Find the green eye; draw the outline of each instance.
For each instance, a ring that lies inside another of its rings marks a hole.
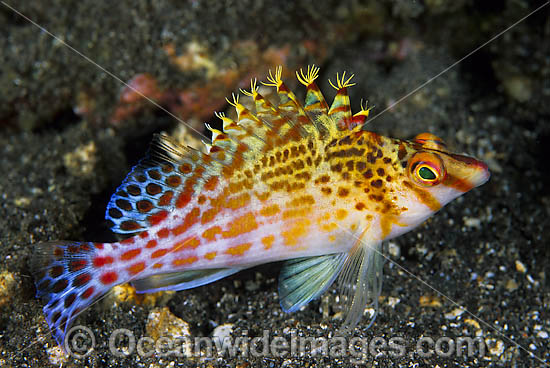
[[[425,166],[421,166],[423,167],[419,168],[418,173],[419,177],[425,180],[430,180],[428,181],[435,180],[437,177],[433,170]]]

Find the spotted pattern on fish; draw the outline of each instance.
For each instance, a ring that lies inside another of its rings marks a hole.
[[[452,199],[485,182],[489,176],[486,165],[472,158],[451,153],[439,138],[427,132],[410,141],[388,138],[366,130],[364,126],[370,110],[363,106],[356,115],[351,112],[348,91],[353,76],[337,75],[336,83],[329,82],[338,92],[329,108],[315,81],[320,69],[308,66],[307,73],[297,73],[298,80],[308,88],[303,105],[281,80],[282,68],[270,73],[264,85],[275,87],[280,100],[276,106],[262,96],[254,79],[250,91],[240,91],[253,102],[254,112],[246,108],[235,94],[228,102],[236,109],[237,119],[233,120],[220,113],[215,114],[222,120],[222,130],[210,129],[213,136],[206,153],[184,146],[165,136],[155,135],[147,156],[131,171],[112,197],[107,207],[106,218],[112,222],[112,230],[129,238],[116,243],[58,242],[37,244],[33,264],[38,294],[45,299],[44,313],[55,338],[61,344],[68,328],[77,314],[118,283],[131,282],[138,292],[187,289],[215,281],[246,268],[273,261],[286,260],[280,275],[279,292],[281,305],[286,312],[293,312],[320,295],[338,278],[348,314],[343,326],[350,328],[357,324],[368,302],[376,304],[380,289],[382,265],[380,254],[380,243],[414,228]]]

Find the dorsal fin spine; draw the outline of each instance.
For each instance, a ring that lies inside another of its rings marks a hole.
[[[337,129],[344,130],[348,127],[352,117],[350,105],[350,101],[347,88],[356,84],[350,82],[354,75],[352,75],[347,79],[345,79],[345,72],[343,72],[341,79],[337,73],[336,80],[337,84],[335,85],[329,80],[330,85],[338,91],[331,106],[328,115],[336,122]]]

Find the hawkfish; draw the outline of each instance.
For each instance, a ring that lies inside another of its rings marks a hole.
[[[240,90],[251,101],[250,110],[239,101],[239,94],[227,101],[236,109],[236,121],[220,113],[222,131],[207,125],[213,136],[205,152],[181,145],[166,135],[155,135],[146,156],[133,168],[113,195],[107,207],[106,218],[112,222],[112,230],[127,238],[113,243],[58,241],[37,244],[33,258],[37,295],[45,300],[44,314],[53,336],[61,346],[74,318],[116,285],[130,282],[138,293],[188,289],[211,283],[245,269],[270,262],[284,261],[280,272],[278,290],[280,305],[285,312],[294,312],[322,294],[337,280],[345,315],[342,328],[350,330],[357,325],[369,303],[376,308],[381,289],[383,258],[381,244],[416,227],[452,200],[486,182],[490,176],[487,165],[475,158],[450,152],[442,140],[431,133],[422,133],[410,141],[386,137],[364,129],[371,109],[362,106],[359,112],[352,115],[348,90],[354,83],[343,74],[329,83],[338,91],[330,107],[315,82],[320,69],[311,65],[305,72],[296,73],[298,79],[307,89],[303,104],[282,80],[282,67],[270,72],[264,85],[275,88],[279,99],[278,105],[261,96],[256,80],[252,80],[250,91]]]

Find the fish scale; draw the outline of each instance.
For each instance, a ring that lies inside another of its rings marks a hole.
[[[252,81],[250,91],[240,91],[254,102],[255,112],[248,110],[235,94],[229,102],[237,112],[236,122],[220,113],[216,114],[222,121],[222,130],[212,129],[212,141],[205,153],[179,144],[167,136],[155,135],[147,156],[134,167],[113,195],[107,207],[106,218],[112,222],[112,230],[129,238],[115,243],[68,242],[62,241],[37,244],[32,266],[39,296],[45,299],[44,314],[57,343],[62,344],[67,330],[76,316],[115,285],[131,282],[138,292],[187,289],[210,283],[246,268],[274,261],[284,261],[279,280],[279,297],[282,308],[289,313],[295,311],[320,295],[338,279],[347,316],[342,328],[350,330],[359,322],[368,303],[376,304],[380,291],[382,267],[381,242],[413,229],[451,200],[489,180],[487,166],[474,158],[449,152],[441,139],[429,133],[422,133],[410,141],[384,137],[364,129],[370,110],[362,106],[359,112],[352,114],[347,93],[353,76],[337,75],[336,83],[329,82],[338,91],[330,108],[315,82],[320,69],[311,66],[297,74],[298,80],[307,88],[304,106],[281,80],[282,67],[270,72],[265,85],[276,88],[281,103],[273,105],[258,92],[256,79]]]

